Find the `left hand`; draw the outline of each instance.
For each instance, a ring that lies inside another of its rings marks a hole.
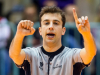
[[[83,35],[88,35],[86,34],[90,33],[90,24],[87,16],[84,17],[83,15],[82,17],[78,19],[77,14],[74,8],[73,9],[73,14],[76,24],[76,26],[79,32]]]

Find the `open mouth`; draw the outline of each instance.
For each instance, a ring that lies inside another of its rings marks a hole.
[[[46,34],[49,36],[54,36],[56,34]]]
[[[55,35],[56,34],[50,33],[47,34],[48,38],[53,38]]]

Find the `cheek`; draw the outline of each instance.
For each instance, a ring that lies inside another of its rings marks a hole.
[[[57,35],[60,35],[58,36],[62,35],[62,29],[58,29],[57,31]]]
[[[45,36],[46,32],[45,28],[43,28],[41,33],[42,37]]]

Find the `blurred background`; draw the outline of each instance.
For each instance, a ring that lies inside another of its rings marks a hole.
[[[71,48],[82,48],[84,47],[83,43],[83,39],[82,37],[77,30],[75,25],[72,11],[73,6],[76,10],[78,15],[78,17],[84,16],[88,16],[89,18],[90,23],[91,27],[91,31],[95,39],[96,44],[97,48],[97,54],[92,61],[90,66],[83,69],[81,74],[84,75],[100,75],[100,0],[0,0],[0,75],[25,75],[25,72],[21,69],[17,68],[15,64],[9,57],[9,47],[12,40],[16,32],[17,28],[17,24],[18,24],[20,20],[30,20],[34,22],[35,23],[34,26],[36,29],[36,33],[35,31],[34,35],[25,37],[23,42],[23,46],[22,47],[24,48],[28,46],[32,47],[33,45],[34,47],[41,46],[42,44],[42,40],[41,36],[40,36],[38,31],[39,23],[39,12],[40,12],[42,7],[45,6],[50,6],[54,5],[59,7],[65,12],[66,18],[66,23],[65,28],[66,26],[66,32],[64,36],[62,36],[62,44]]]

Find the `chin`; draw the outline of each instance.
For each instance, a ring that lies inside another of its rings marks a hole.
[[[52,40],[48,40],[45,42],[50,43],[54,43],[56,41]]]

